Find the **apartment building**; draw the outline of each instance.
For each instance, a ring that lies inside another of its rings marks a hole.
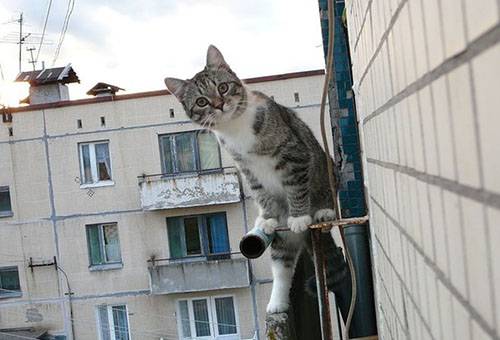
[[[265,311],[272,281],[267,255],[250,262],[239,253],[239,239],[252,227],[257,213],[249,189],[242,180],[228,154],[219,147],[213,135],[190,122],[179,103],[166,90],[122,95],[115,94],[120,88],[101,83],[93,90],[94,98],[75,100],[67,98],[66,84],[79,81],[70,65],[65,68],[52,69],[53,75],[38,73],[18,80],[31,82],[29,106],[3,110],[0,135],[0,334],[20,334],[38,338],[79,339],[263,339]],[[323,76],[323,70],[317,70],[247,79],[248,86],[273,96],[276,101],[295,110],[311,127],[319,139],[319,107]]]

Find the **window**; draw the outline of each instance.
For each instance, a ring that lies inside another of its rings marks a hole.
[[[175,117],[175,113],[173,108],[170,108],[169,110],[170,118],[174,118]]]
[[[6,186],[2,187],[0,185],[0,217],[9,217],[13,215],[12,210],[10,196],[10,192],[9,187]]]
[[[18,267],[4,267],[0,269],[0,298],[7,297],[17,297],[21,296],[20,282],[19,280]]]
[[[225,212],[212,214],[184,217],[177,217],[167,218],[167,225],[169,242],[170,254],[172,258],[197,257],[206,257],[211,259],[222,258],[227,258],[230,252],[226,218]]]
[[[126,305],[101,305],[97,307],[98,319],[98,327],[100,338],[102,340],[129,340],[130,336],[127,307]]]
[[[105,127],[106,125],[106,121],[104,116],[101,116],[100,119],[100,123],[101,127]]]
[[[80,154],[80,162],[82,178],[82,184],[94,184],[103,182],[104,183],[112,183],[111,170],[111,162],[109,152],[109,141],[101,141],[103,142],[83,143],[79,144]]]
[[[296,92],[294,94],[294,100],[296,103],[300,102],[300,99],[299,94],[300,93]]]
[[[87,239],[89,254],[90,266],[94,266],[120,264],[121,268],[121,256],[117,225],[116,223],[106,224],[90,225],[86,226]]]
[[[160,148],[162,159],[162,169],[163,173],[169,174],[217,169],[221,168],[220,153],[217,141],[214,135],[209,132],[200,131],[190,132],[160,136]]]
[[[82,120],[81,119],[77,119],[77,128],[80,129],[82,128]]]
[[[179,333],[182,339],[202,338],[207,339],[239,339],[237,323],[233,297],[230,296],[226,297],[220,297],[200,298],[185,300],[179,300],[177,304],[177,314]]]

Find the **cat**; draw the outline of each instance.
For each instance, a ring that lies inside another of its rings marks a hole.
[[[255,224],[269,234],[273,233],[276,227],[286,225],[290,228],[291,232],[277,232],[271,247],[271,265],[273,280],[271,296],[266,310],[268,314],[286,312],[289,308],[289,293],[298,255],[305,246],[310,250],[310,233],[306,231],[311,223],[333,220],[336,214],[332,208],[332,194],[329,188],[325,153],[308,126],[290,109],[279,104],[261,92],[249,90],[228,65],[220,51],[215,46],[210,45],[207,52],[206,67],[189,80],[166,78],[165,83],[168,89],[180,102],[189,118],[195,123],[212,131],[220,143],[232,157],[255,195],[259,211]]]

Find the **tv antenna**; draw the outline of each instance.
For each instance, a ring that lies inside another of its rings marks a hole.
[[[3,37],[0,43],[4,43],[17,44],[19,45],[18,60],[19,74],[22,70],[22,57],[23,45],[27,43],[32,44],[38,44],[39,42],[30,40],[32,39],[27,40],[28,38],[32,38],[40,40],[40,34],[34,33],[23,33],[23,29],[24,21],[23,12],[19,13],[19,18],[5,23],[5,24],[14,23],[19,23],[19,35],[17,32],[13,32]],[[53,44],[53,42],[45,42],[41,41],[40,45]],[[33,63],[33,56],[31,56],[32,61],[28,61],[35,67],[35,63]],[[26,49],[31,53],[30,49]]]
[[[28,47],[26,50],[30,53],[31,59],[28,60],[28,62],[32,64],[33,71],[35,71],[35,67],[37,62],[34,58],[33,53],[36,49],[35,47]]]

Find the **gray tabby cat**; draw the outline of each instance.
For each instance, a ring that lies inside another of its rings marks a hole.
[[[249,90],[230,68],[217,48],[211,45],[208,49],[206,67],[189,80],[170,78],[165,79],[166,86],[182,104],[187,114],[192,121],[213,131],[220,142],[234,159],[255,194],[260,213],[254,224],[264,229],[266,233],[273,233],[277,226],[286,224],[293,232],[278,232],[271,246],[273,284],[271,296],[267,309],[268,313],[285,312],[289,307],[289,293],[298,255],[309,242],[309,233],[304,232],[313,221],[318,222],[334,219],[335,214],[331,208],[332,198],[328,183],[325,153],[306,124],[291,110],[275,102],[263,93]]]

